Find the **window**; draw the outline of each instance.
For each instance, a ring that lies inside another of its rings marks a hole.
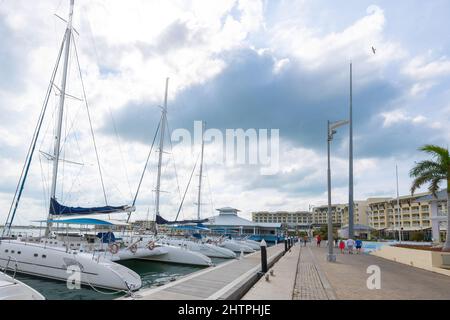
[[[5,253],[8,253],[10,251],[7,249],[6,248]]]
[[[21,251],[19,251],[16,253],[20,255],[21,253]]]
[[[42,255],[43,260],[44,259],[48,257],[46,255]]]
[[[36,253],[35,252],[34,257],[38,257],[38,254]]]

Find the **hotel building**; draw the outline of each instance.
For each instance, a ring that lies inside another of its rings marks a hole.
[[[259,212],[252,212],[252,220],[257,223],[280,223],[284,226],[290,229],[303,230],[307,230],[311,228],[312,220],[312,213],[305,211],[296,211],[292,212],[282,211],[274,212],[263,211]]]

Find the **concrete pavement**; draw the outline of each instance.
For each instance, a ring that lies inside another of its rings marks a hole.
[[[337,253],[337,263],[330,263],[326,262],[326,254],[327,250],[323,248],[310,247],[316,262],[323,271],[324,275],[332,287],[337,299],[352,300],[366,300],[431,299],[435,300],[440,299],[450,300],[450,277],[395,262],[367,254],[355,255],[343,254]],[[377,290],[369,290],[367,287],[367,279],[371,275],[367,273],[368,266],[379,266],[381,273],[381,289]]]
[[[353,255],[337,253],[337,263],[330,263],[326,261],[327,249],[314,246],[303,247],[295,246],[291,253],[287,253],[273,268],[274,276],[270,276],[268,282],[264,277],[256,283],[244,297],[243,300],[329,300],[333,299],[344,300],[415,300],[419,299],[428,300],[450,299],[450,277],[388,260],[368,254]],[[368,266],[378,266],[380,271],[380,289],[370,290],[367,285],[367,280],[372,274],[368,272]]]

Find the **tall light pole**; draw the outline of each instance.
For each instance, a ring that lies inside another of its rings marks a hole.
[[[402,238],[402,225],[401,220],[402,222],[401,211],[399,193],[399,182],[398,169],[398,165],[396,165],[396,180],[397,198],[397,202],[399,217],[399,241],[401,244]],[[395,235],[395,233],[396,221],[394,218],[394,237]],[[394,210],[394,216],[395,218],[396,213]]]
[[[353,191],[354,193],[353,178],[353,83],[352,62],[350,65],[350,101],[349,124],[350,122],[349,129],[349,188],[349,214],[348,237],[353,239],[354,235],[354,196]]]
[[[328,161],[328,168],[327,172],[328,178],[328,247],[327,262],[336,262],[336,256],[333,251],[333,222],[331,206],[331,161],[330,157],[331,149],[331,143],[333,139],[333,135],[337,133],[336,129],[349,123],[349,121],[342,121],[332,122],[328,121],[327,143]]]

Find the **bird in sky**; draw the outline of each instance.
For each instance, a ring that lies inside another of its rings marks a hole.
[[[374,54],[376,54],[376,50],[378,50],[372,46],[373,55]]]

